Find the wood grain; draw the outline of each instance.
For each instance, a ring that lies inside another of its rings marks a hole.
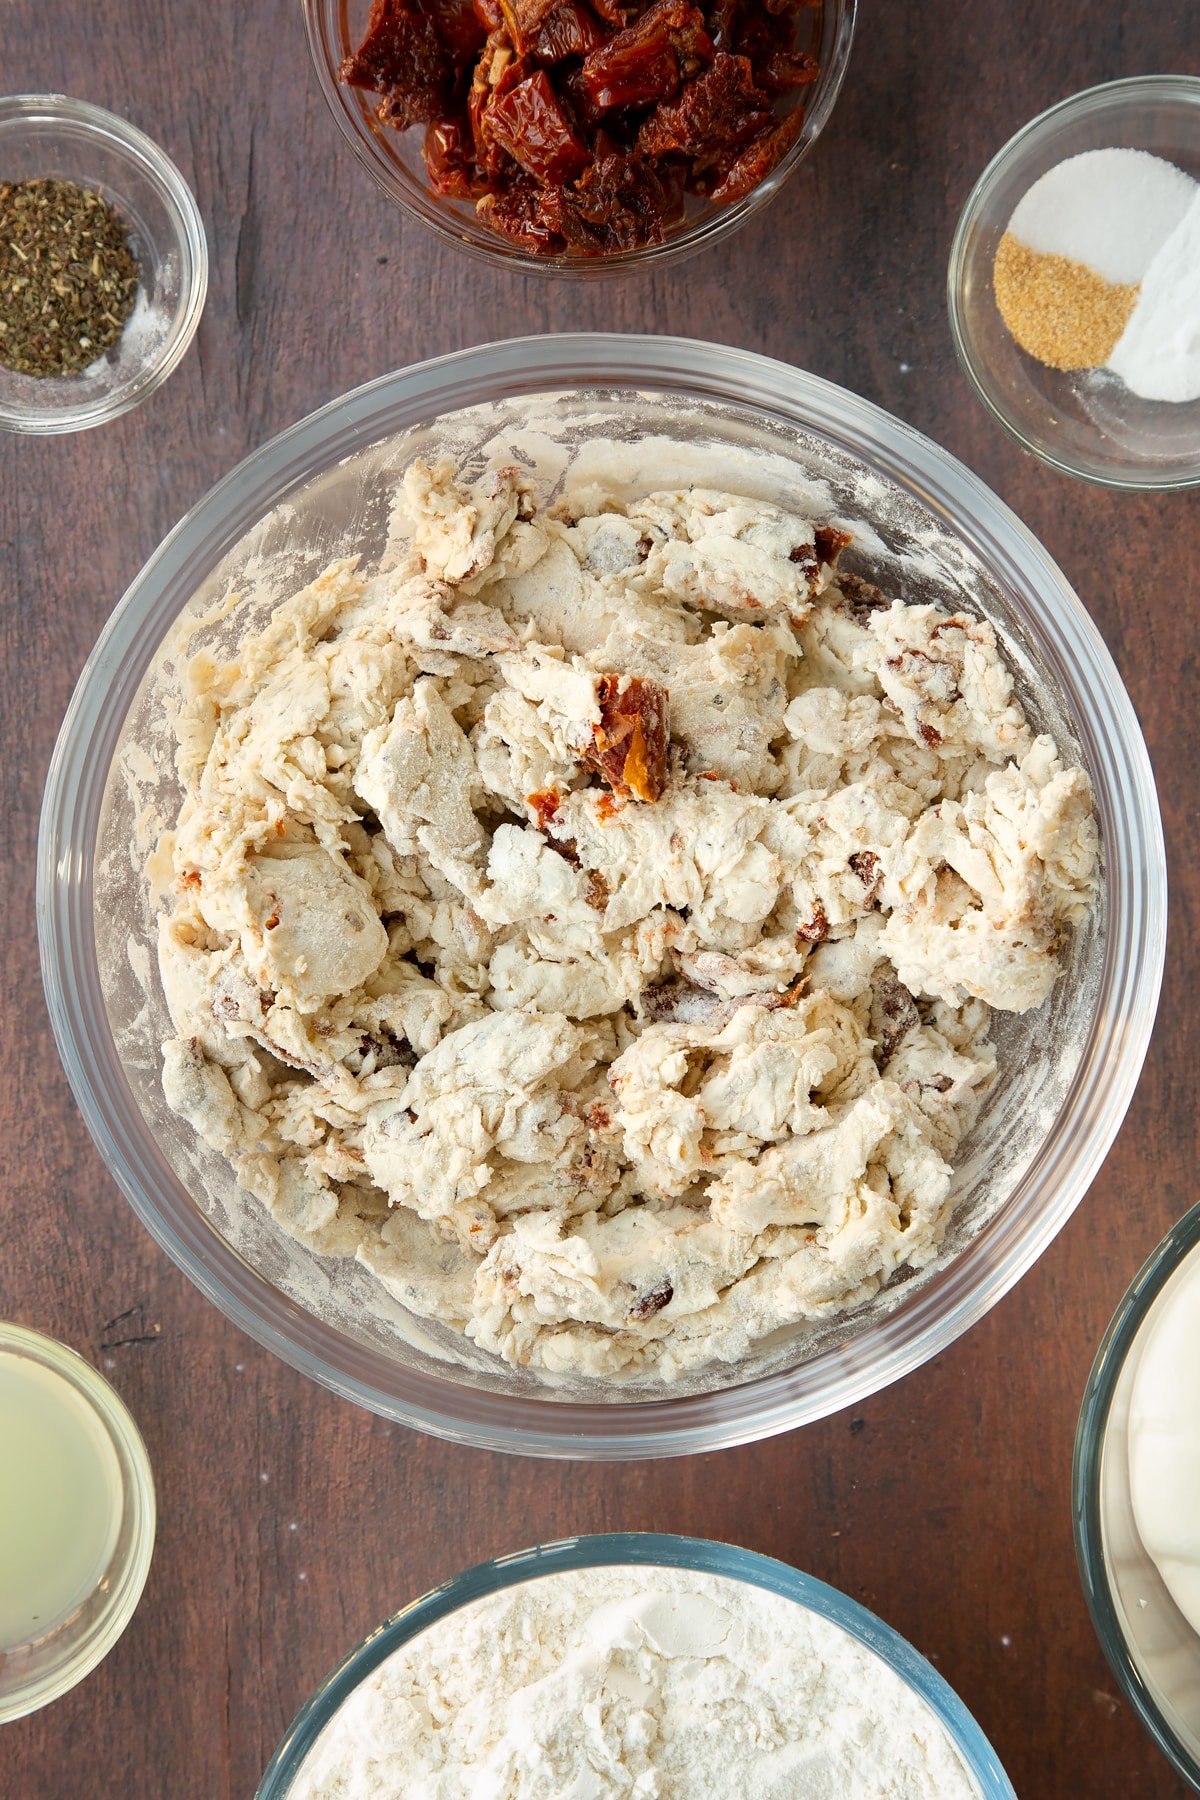
[[[165,145],[193,184],[209,230],[213,284],[196,346],[169,384],[133,415],[70,440],[0,440],[0,630],[3,634],[3,1071],[0,1126],[7,1149],[0,1217],[0,1313],[59,1335],[104,1367],[143,1425],[159,1482],[160,1530],[149,1586],[134,1624],[101,1670],[51,1710],[0,1731],[0,1793],[12,1800],[246,1800],[291,1714],[342,1651],[397,1605],[475,1559],[569,1532],[656,1526],[726,1537],[795,1562],[871,1605],[936,1661],[990,1734],[1023,1800],[1177,1796],[1184,1791],[1121,1701],[1090,1629],[1074,1565],[1067,1487],[1076,1408],[1097,1341],[1126,1283],[1167,1226],[1194,1200],[1197,936],[1195,623],[1200,521],[1196,497],[1111,496],[1055,476],[1024,456],[985,418],[955,366],[944,313],[943,278],[953,224],[974,177],[1012,130],[1051,101],[1101,79],[1197,65],[1189,8],[928,0],[919,8],[866,0],[844,98],[815,155],[771,209],[727,244],[666,274],[578,287],[483,271],[391,210],[343,148],[314,84],[295,3],[2,0],[0,59],[6,89],[65,91],[113,107]],[[326,399],[393,366],[502,335],[576,327],[678,332],[758,349],[815,370],[879,402],[959,454],[1013,505],[1071,576],[1117,658],[1146,728],[1160,784],[1174,881],[1169,968],[1154,1048],[1121,1139],[1076,1217],[1020,1288],[938,1361],[856,1411],[762,1446],[658,1466],[545,1465],[461,1450],[394,1428],[323,1393],[238,1335],[155,1250],[105,1174],[69,1097],[44,1015],[33,926],[33,860],[41,786],[57,727],[79,668],[105,616],[164,532],[240,457]],[[136,1303],[162,1328],[155,1341],[101,1351],[107,1321]]]

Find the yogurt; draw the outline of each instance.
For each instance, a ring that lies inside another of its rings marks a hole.
[[[1200,1635],[1200,1246],[1185,1261],[1170,1284],[1151,1323],[1137,1368],[1130,1404],[1128,1446],[1131,1499],[1137,1527],[1144,1546],[1178,1608],[1193,1629]]]

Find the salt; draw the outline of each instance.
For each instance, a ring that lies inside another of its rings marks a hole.
[[[1106,364],[1138,397],[1177,403],[1200,399],[1200,189],[1182,219],[1152,259],[1142,279],[1140,294],[1125,329]]]
[[[1057,164],[1034,183],[1014,209],[1007,230],[1032,250],[1081,262],[1111,283],[1125,285],[1141,281],[1153,259],[1179,225],[1197,194],[1197,183],[1171,163],[1148,152],[1129,148],[1109,148],[1084,152]]]

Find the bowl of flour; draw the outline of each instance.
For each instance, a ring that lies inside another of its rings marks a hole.
[[[608,1534],[565,1540],[472,1568],[400,1612],[345,1659],[298,1715],[259,1787],[257,1800],[436,1800],[618,1800],[861,1800],[1013,1800],[1013,1789],[983,1732],[950,1687],[903,1638],[842,1593],[773,1559],[720,1543],[659,1534]]]

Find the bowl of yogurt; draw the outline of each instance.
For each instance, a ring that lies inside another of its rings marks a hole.
[[[342,1661],[298,1714],[262,1780],[256,1800],[400,1800],[400,1796],[504,1794],[514,1800],[601,1800],[618,1794],[654,1800],[766,1800],[804,1794],[846,1800],[871,1792],[895,1800],[1013,1800],[1013,1789],[980,1727],[944,1679],[897,1633],[841,1592],[776,1560],[727,1544],[662,1534],[608,1534],[563,1540],[473,1567],[393,1616]]]
[[[786,1430],[876,1390],[949,1344],[1027,1269],[1081,1198],[1123,1117],[1149,1036],[1162,969],[1166,878],[1154,781],[1128,697],[1095,628],[1059,570],[1001,503],[948,455],[855,396],[765,358],[688,341],[579,335],[489,345],[388,376],[318,412],[236,471],[172,534],[111,618],[65,719],[43,804],[39,915],[47,995],[67,1070],[103,1156],[149,1229],[229,1317],[318,1380],[391,1418],[493,1448],[575,1457],[681,1454]]]
[[[1092,1620],[1112,1670],[1134,1711],[1177,1771],[1200,1792],[1200,1428],[1200,1206],[1193,1207],[1162,1241],[1132,1282],[1100,1346],[1083,1400],[1074,1457],[1073,1502],[1077,1556]]]

